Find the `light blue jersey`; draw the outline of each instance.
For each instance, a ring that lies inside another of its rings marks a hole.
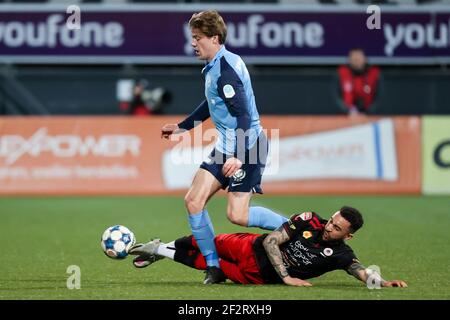
[[[225,46],[222,46],[213,59],[205,67],[202,72],[205,78],[205,93],[210,115],[219,133],[219,138],[216,144],[216,149],[224,154],[233,155],[237,151],[235,130],[239,128],[249,133],[246,149],[252,148],[262,130],[256,105],[250,78],[248,71],[242,59],[237,55],[226,50]]]

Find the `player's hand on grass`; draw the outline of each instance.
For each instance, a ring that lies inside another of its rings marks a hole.
[[[308,287],[312,286],[312,284],[304,280],[298,278],[294,278],[289,276],[285,277],[284,276],[283,280],[285,284],[293,286],[308,286]]]
[[[222,172],[226,178],[233,176],[236,172],[238,170],[242,167],[242,162],[238,159],[233,157],[228,159],[227,160],[223,166],[222,171]]]
[[[180,130],[179,126],[176,124],[166,124],[162,127],[161,132],[161,137],[167,139],[173,134],[178,133]]]
[[[393,280],[391,281],[384,281],[382,284],[383,287],[407,287],[407,283],[401,280]]]

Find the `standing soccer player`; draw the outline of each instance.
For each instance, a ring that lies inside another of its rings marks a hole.
[[[192,16],[189,22],[192,39],[191,44],[198,59],[207,61],[202,71],[205,81],[205,99],[185,120],[178,124],[165,124],[162,129],[162,136],[167,139],[172,134],[192,129],[196,125],[211,117],[220,135],[208,162],[203,162],[195,176],[191,186],[185,197],[185,202],[193,235],[207,264],[205,284],[219,283],[225,281],[225,276],[219,266],[219,260],[214,241],[214,230],[206,208],[206,203],[218,190],[228,188],[227,218],[233,223],[239,225],[274,230],[288,219],[268,209],[261,207],[249,207],[252,192],[261,193],[261,178],[265,165],[268,149],[267,139],[261,127],[250,78],[248,71],[242,59],[229,51],[224,46],[227,32],[224,20],[216,11],[203,11]]]

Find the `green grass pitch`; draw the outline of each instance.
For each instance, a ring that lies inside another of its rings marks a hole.
[[[357,197],[317,196],[313,197],[291,196],[277,197],[265,195],[254,198],[253,204],[267,206],[287,216],[295,212],[315,210],[326,219],[342,205],[350,205],[359,208],[365,217],[365,225],[349,243],[364,265],[379,265],[384,279],[401,279],[408,282],[408,289],[386,288],[379,290],[370,290],[361,283],[341,270],[310,280],[314,287],[306,288],[289,287],[284,285],[237,285],[229,282],[219,285],[206,286],[202,284],[204,273],[165,259],[145,269],[136,269],[132,266],[130,257],[119,262],[106,257],[100,249],[100,238],[103,231],[111,225],[122,224],[134,231],[138,241],[146,241],[152,237],[159,237],[164,241],[170,241],[180,236],[190,234],[182,197],[104,197],[0,198],[1,251],[0,258],[0,299],[192,299],[196,300],[219,299],[258,299],[262,300],[319,299],[450,299],[450,293],[450,197]],[[212,198],[208,208],[217,233],[240,232],[264,232],[256,228],[248,229],[233,225],[225,219],[226,197]],[[66,285],[69,275],[66,270],[72,264],[81,268],[81,289],[69,290]]]

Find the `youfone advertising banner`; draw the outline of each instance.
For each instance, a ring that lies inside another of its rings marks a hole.
[[[196,171],[213,146],[218,133],[209,120],[193,130],[172,137],[170,141],[161,138],[161,127],[167,123],[178,123],[183,117],[169,116],[147,118],[109,117],[16,117],[0,118],[0,195],[126,195],[183,194],[189,186]],[[263,176],[263,189],[266,194],[408,194],[420,193],[421,188],[421,168],[420,119],[416,117],[397,117],[393,118],[363,117],[354,118],[340,117],[268,116],[261,119],[270,143],[269,161]]]
[[[423,119],[423,128],[422,132],[423,136],[423,194],[450,194],[450,116],[425,116]]]
[[[410,63],[429,64],[450,62],[450,8],[446,6],[396,7],[378,7],[379,11],[367,11],[367,6],[336,7],[320,6],[242,5],[238,6],[158,5],[128,5],[124,6],[111,6],[79,5],[79,28],[73,28],[73,11],[66,12],[65,6],[0,5],[0,63],[188,63],[199,63],[193,54],[190,31],[187,23],[193,12],[208,9],[218,9],[228,25],[227,48],[240,55],[249,63],[274,64],[334,64],[344,62],[349,49],[358,46],[364,48],[373,63]]]

